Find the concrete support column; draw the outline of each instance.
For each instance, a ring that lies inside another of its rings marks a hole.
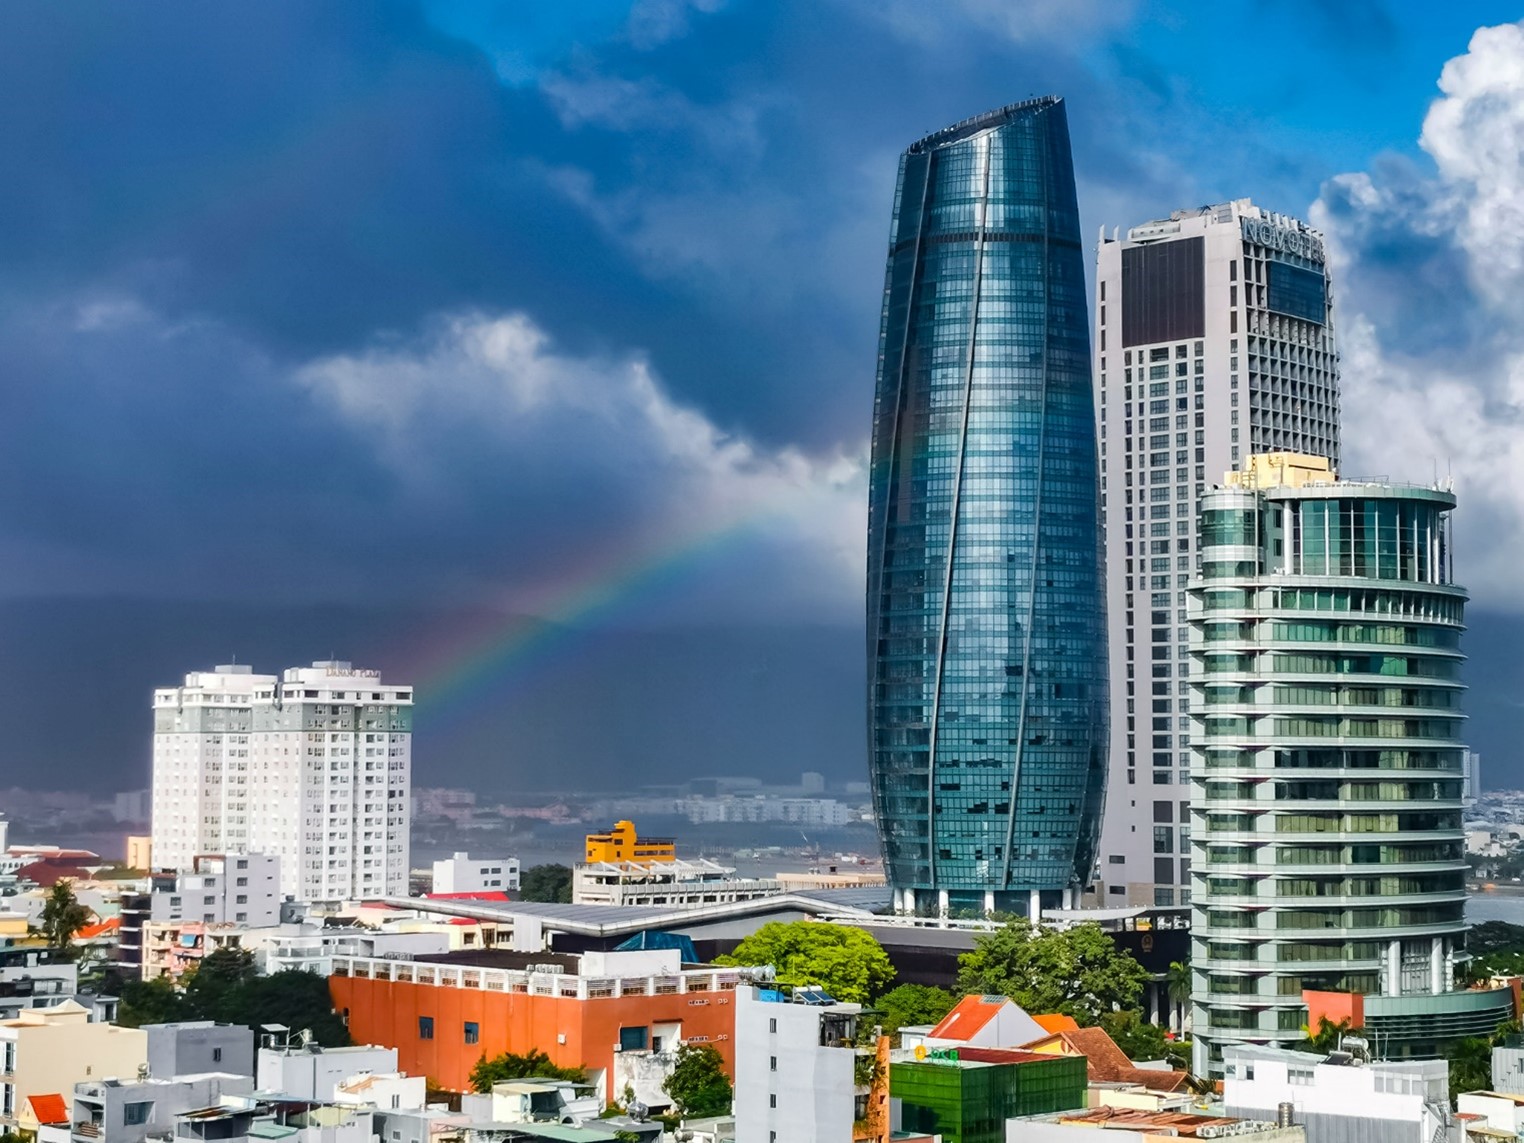
[[[1445,991],[1445,985],[1444,972],[1445,968],[1444,939],[1441,935],[1432,938],[1430,960],[1430,990],[1432,994],[1439,994]]]
[[[1034,921],[1040,920],[1041,914],[1041,895],[1039,890],[1035,889],[1030,890],[1028,919]]]
[[[986,914],[995,912],[995,894],[993,890],[985,892],[983,908]]]
[[[916,908],[916,901],[915,890],[907,888],[900,891],[900,898],[898,904],[898,910],[902,913],[908,915],[914,915]]]
[[[1389,942],[1387,953],[1387,977],[1385,994],[1391,996],[1401,995],[1401,941],[1395,938]]]
[[[947,917],[949,910],[949,892],[945,888],[938,891],[938,916],[943,918]]]

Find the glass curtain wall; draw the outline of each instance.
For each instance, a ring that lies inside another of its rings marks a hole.
[[[868,569],[869,734],[873,788],[887,870],[900,909],[918,912],[1052,907],[1091,877],[1102,805],[1106,747],[1106,648],[1098,523],[1099,500],[1084,267],[1064,106],[1045,97],[994,111],[925,138],[902,156],[888,260],[873,430]]]

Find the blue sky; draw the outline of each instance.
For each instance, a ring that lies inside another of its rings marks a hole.
[[[799,625],[854,631],[861,621],[863,478],[884,253],[898,152],[945,123],[1039,92],[1067,97],[1085,225],[1128,225],[1173,209],[1244,195],[1328,229],[1345,366],[1346,456],[1364,471],[1419,478],[1449,466],[1462,486],[1462,562],[1483,611],[1524,612],[1512,588],[1524,517],[1515,426],[1524,420],[1524,324],[1514,300],[1524,277],[1524,34],[1503,5],[1261,0],[1206,5],[1119,0],[636,0],[210,5],[174,0],[90,10],[24,0],[0,9],[0,251],[0,554],[7,569],[0,601],[225,602],[298,609],[338,601],[386,609],[479,608],[581,622],[641,629]],[[128,661],[119,673],[140,693],[165,680]],[[213,653],[187,634],[184,656]]]

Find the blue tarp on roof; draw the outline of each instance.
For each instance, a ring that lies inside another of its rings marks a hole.
[[[618,945],[615,951],[628,951],[650,949],[678,949],[682,963],[693,964],[699,963],[695,948],[691,938],[686,935],[654,930],[643,930]]]

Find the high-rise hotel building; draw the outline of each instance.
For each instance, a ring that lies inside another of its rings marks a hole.
[[[255,674],[248,666],[229,665],[187,675],[184,686],[158,689],[154,692],[153,854],[156,867],[190,870],[198,855],[254,853],[279,857],[282,895],[315,904],[407,894],[409,858],[412,687],[383,682],[378,671],[354,669],[349,662],[323,661],[276,676]]]
[[[1201,574],[1190,590],[1192,937],[1194,1072],[1202,1076],[1223,1074],[1222,1047],[1236,1043],[1292,1046],[1320,1011],[1351,1022],[1384,1058],[1437,1055],[1455,1037],[1487,1034],[1513,1014],[1512,991],[1457,988],[1466,934],[1460,639],[1466,595],[1452,577],[1449,515],[1457,502],[1449,489],[1339,480],[1323,458],[1279,454],[1255,457],[1201,500]]]
[[[1076,899],[1093,866],[1103,793],[1107,712],[1104,604],[1098,536],[1098,483],[1083,256],[1064,104],[1049,96],[1011,105],[951,126],[914,143],[901,158],[887,266],[872,441],[867,608],[871,779],[888,878],[901,911],[1001,910],[1032,914]]]
[[[1107,577],[1111,712],[1109,782],[1096,885],[1101,905],[1181,905],[1189,903],[1189,670],[1186,590],[1197,566],[1194,523],[1208,480],[1241,466],[1253,454],[1286,449],[1339,459],[1339,376],[1328,273],[1320,234],[1294,218],[1265,211],[1245,199],[1177,213],[1102,240],[1098,248],[1095,347]]]

